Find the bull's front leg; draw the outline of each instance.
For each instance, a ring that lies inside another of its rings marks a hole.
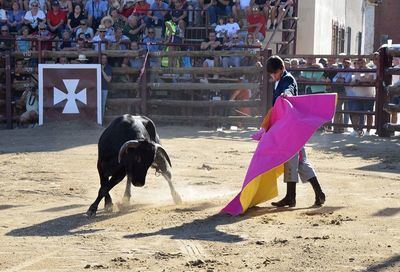
[[[122,205],[126,207],[128,207],[130,205],[131,191],[131,186],[132,184],[127,179],[126,186],[124,194],[122,201]]]
[[[102,184],[100,189],[99,190],[97,198],[89,208],[86,214],[89,217],[95,216],[98,208],[98,206],[101,200],[108,195],[109,197],[109,191],[122,180],[125,176],[125,172],[121,172],[116,175],[112,176],[110,180],[104,184]],[[110,200],[111,202],[111,198],[110,196]]]

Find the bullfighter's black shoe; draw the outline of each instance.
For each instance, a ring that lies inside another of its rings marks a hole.
[[[288,182],[287,185],[287,193],[285,197],[281,200],[277,202],[272,202],[271,205],[278,207],[284,207],[286,206],[291,207],[295,207],[296,205],[296,183],[294,182]]]
[[[321,206],[325,203],[326,197],[322,190],[318,181],[317,177],[314,177],[308,180],[312,186],[315,194],[315,201],[314,206]]]

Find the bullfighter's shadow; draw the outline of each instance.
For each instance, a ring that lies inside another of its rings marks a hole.
[[[41,236],[45,237],[52,236],[57,236],[80,235],[94,233],[104,229],[99,229],[87,228],[79,231],[79,228],[98,222],[117,217],[138,210],[145,205],[136,204],[126,207],[124,211],[109,213],[99,212],[94,218],[90,218],[86,217],[85,213],[79,213],[60,217],[39,223],[31,226],[15,229],[8,232],[6,236],[20,237],[31,236]]]

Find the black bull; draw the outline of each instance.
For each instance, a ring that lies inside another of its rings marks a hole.
[[[87,215],[90,217],[95,215],[100,201],[105,197],[105,211],[112,211],[112,200],[109,191],[127,176],[127,185],[124,196],[124,202],[129,203],[131,195],[130,188],[131,184],[140,187],[144,185],[147,172],[149,167],[153,167],[165,177],[170,183],[171,175],[169,169],[171,163],[168,155],[161,145],[154,123],[149,118],[142,116],[134,116],[127,114],[114,119],[101,135],[98,145],[98,160],[97,165],[101,186],[99,190],[97,198],[87,211]]]

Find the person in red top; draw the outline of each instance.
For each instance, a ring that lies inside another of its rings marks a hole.
[[[65,28],[65,25],[67,20],[67,16],[65,12],[61,11],[60,10],[59,2],[57,1],[53,1],[51,5],[51,9],[47,14],[47,22],[49,31],[54,34],[61,38],[62,37],[62,33]]]
[[[144,0],[137,0],[137,3],[135,4],[133,14],[140,17],[147,15],[148,12],[150,8],[150,5]]]
[[[266,30],[267,20],[266,15],[264,12],[260,12],[260,10],[258,6],[254,6],[251,11],[247,17],[248,27],[248,32],[254,34],[254,37],[258,38],[261,41],[265,39],[266,35]]]
[[[135,0],[127,0],[125,4],[119,8],[119,13],[125,17],[127,18],[132,15],[133,12],[135,8],[134,1]]]

